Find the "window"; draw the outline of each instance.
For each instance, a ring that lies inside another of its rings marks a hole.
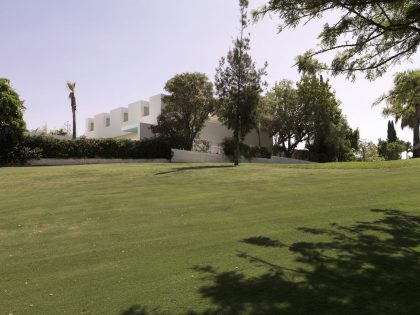
[[[147,106],[146,105],[143,109],[143,116],[148,116],[149,114],[149,107]]]
[[[128,120],[128,112],[125,112],[123,118],[123,122],[127,122]]]
[[[91,122],[89,127],[89,131],[94,131],[94,124],[95,123]]]
[[[110,125],[110,118],[106,118],[106,124],[105,122],[106,127],[109,127]]]

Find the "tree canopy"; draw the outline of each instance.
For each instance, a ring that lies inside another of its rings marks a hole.
[[[312,112],[309,106],[302,102],[298,92],[292,81],[284,80],[275,85],[264,97],[263,102],[265,106],[266,114],[263,120],[265,127],[269,130],[270,134],[274,139],[275,144],[281,151],[285,153],[286,157],[291,157],[299,144],[308,140],[312,129],[312,124],[311,120]]]
[[[373,105],[381,104],[382,100],[386,102],[386,106],[383,111],[384,116],[393,116],[397,122],[400,121],[402,128],[408,127],[413,129],[413,157],[420,157],[420,70],[413,70],[399,73],[394,76],[394,87],[386,94],[380,97]]]
[[[292,157],[295,150],[299,144],[304,143],[309,151],[309,156],[312,161],[322,162],[339,161],[347,161],[355,158],[355,154],[359,148],[359,129],[354,130],[350,127],[340,108],[340,103],[337,99],[328,81],[314,71],[306,69],[301,71],[302,75],[300,80],[295,84],[290,81],[284,80],[277,84],[265,95],[263,102],[266,113],[264,117],[264,125],[270,132],[278,149],[288,157]],[[319,63],[313,59],[313,64]]]
[[[214,108],[213,85],[203,73],[188,73],[178,74],[166,82],[165,89],[169,94],[163,96],[163,101],[164,107],[161,113],[158,117],[158,124],[151,127],[153,132],[170,139],[174,146],[182,149],[191,150],[194,140],[198,136],[210,114]]]
[[[345,72],[348,77],[354,78],[355,74],[360,71],[364,73],[367,79],[373,80],[384,73],[388,67],[410,57],[416,52],[420,42],[420,2],[416,0],[370,0],[366,1],[356,0],[269,0],[265,5],[254,11],[254,16],[257,20],[267,14],[277,14],[281,20],[279,31],[288,28],[294,28],[300,25],[304,25],[313,19],[321,19],[326,16],[337,18],[332,22],[327,22],[319,36],[319,42],[320,46],[318,50],[308,52],[307,56],[311,57],[326,52],[332,51],[336,54],[327,68],[335,75]]]
[[[23,119],[23,112],[25,108],[22,100],[20,100],[19,96],[11,86],[9,80],[4,78],[0,78],[0,164],[4,164],[12,162],[14,159],[12,155],[18,150],[18,146],[22,142],[26,128],[26,125]]]
[[[76,139],[77,134],[76,123],[76,113],[77,107],[75,93],[76,83],[74,82],[69,82],[68,80],[67,85],[67,87],[69,91],[69,97],[71,104],[72,113],[73,127],[73,131],[72,138],[75,139]]]
[[[311,113],[309,120],[310,123],[309,136],[306,146],[309,150],[311,160],[319,162],[347,161],[353,158],[354,151],[358,149],[359,135],[359,130],[352,130],[349,125],[340,108],[340,104],[331,88],[328,80],[324,80],[322,76],[312,75],[303,75],[302,79],[297,83],[297,88],[300,100],[308,109]]]

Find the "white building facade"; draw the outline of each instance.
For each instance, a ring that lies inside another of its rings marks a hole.
[[[108,138],[123,139],[140,140],[154,136],[149,127],[157,124],[157,118],[164,107],[162,100],[162,95],[158,94],[149,98],[149,101],[138,101],[130,104],[126,107],[115,108],[108,113],[97,114],[92,118],[87,118],[85,124],[85,136],[88,138]],[[199,139],[208,141],[210,145],[210,152],[215,153],[221,153],[220,145],[225,138],[232,137],[232,131],[223,126],[216,118],[211,117],[206,123],[199,136]],[[254,146],[260,145],[267,148],[272,147],[272,140],[267,132],[262,131],[259,136],[257,132],[253,129],[246,137],[244,142],[249,145]]]

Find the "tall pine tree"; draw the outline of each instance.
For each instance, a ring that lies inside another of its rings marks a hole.
[[[224,125],[233,130],[235,145],[234,164],[238,166],[240,155],[240,144],[248,133],[256,126],[257,116],[257,109],[260,99],[260,94],[263,89],[262,77],[266,72],[266,66],[261,69],[256,69],[255,63],[252,59],[249,53],[250,47],[250,39],[244,34],[249,22],[247,16],[248,0],[240,0],[240,10],[241,14],[240,23],[241,27],[240,34],[233,43],[234,47],[228,52],[227,57],[221,59],[216,73],[215,80],[216,94],[219,99],[218,105],[216,111],[217,115]]]

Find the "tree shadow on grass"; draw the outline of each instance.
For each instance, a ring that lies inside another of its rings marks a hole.
[[[265,247],[284,247],[285,245],[279,241],[277,240],[270,239],[269,237],[259,236],[255,237],[251,237],[241,240],[241,242],[254,245]]]
[[[231,168],[235,166],[233,165],[204,165],[202,166],[181,167],[173,168],[171,170],[163,172],[156,173],[155,175],[162,175],[167,174],[184,171],[193,170],[203,170],[210,169],[227,168]]]
[[[298,230],[311,235],[319,235],[328,240],[316,242],[297,242],[290,245],[289,250],[294,253],[298,267],[294,270],[253,255],[249,252],[240,252],[238,256],[266,269],[260,276],[250,277],[239,271],[219,271],[210,266],[194,267],[196,271],[201,272],[211,284],[202,287],[198,290],[202,297],[209,300],[215,307],[202,312],[187,311],[183,314],[196,315],[231,314],[273,314],[296,315],[300,314],[345,315],[412,315],[419,314],[420,306],[420,216],[411,215],[402,211],[373,209],[372,211],[382,214],[380,219],[369,222],[359,222],[351,226],[332,224],[329,228],[321,229],[303,227]],[[246,242],[254,246],[266,246],[268,242]],[[153,311],[144,313],[121,313],[127,315],[160,314]],[[274,250],[278,250],[277,246],[269,246]],[[261,239],[261,237],[252,237],[248,239]]]

